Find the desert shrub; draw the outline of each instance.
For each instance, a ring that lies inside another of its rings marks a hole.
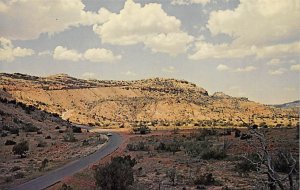
[[[82,133],[82,131],[80,127],[74,126],[72,127],[73,133]]]
[[[59,133],[64,133],[64,130],[61,130],[60,128]]]
[[[212,145],[206,141],[188,141],[183,144],[183,145],[186,153],[191,156],[194,157],[202,156],[200,155],[202,154],[204,150],[208,149],[209,145],[210,146]]]
[[[14,166],[9,170],[12,172],[14,172],[20,170],[22,168],[19,166]]]
[[[43,134],[42,131],[37,131],[37,134]]]
[[[23,141],[19,143],[15,145],[14,144],[13,150],[12,148],[13,153],[21,156],[21,158],[24,158],[26,153],[29,149],[29,145],[27,141]]]
[[[11,176],[6,176],[4,179],[5,183],[9,183],[13,181],[13,177]]]
[[[166,175],[172,183],[173,187],[175,185],[177,174],[177,172],[175,168],[173,168],[168,170],[167,169]]]
[[[174,154],[176,154],[174,153],[180,151],[180,147],[181,147],[180,143],[178,141],[174,141],[170,143],[167,143],[166,145],[166,149],[165,150],[169,152],[172,152]]]
[[[49,161],[46,157],[42,162],[40,167],[39,170],[41,171],[45,169]]]
[[[199,141],[204,141],[205,139],[205,137],[209,136],[213,136],[217,135],[217,131],[214,129],[201,129],[195,134],[194,135],[195,139]]]
[[[296,169],[300,168],[299,167],[299,161],[297,158],[296,160],[292,159],[291,153],[288,151],[284,149],[282,150],[278,150],[275,154],[273,160],[273,164],[275,171],[285,173],[287,174],[290,173],[293,166],[294,164]],[[295,169],[294,171],[291,172],[295,172]]]
[[[166,144],[162,142],[160,142],[158,146],[154,148],[157,150],[161,151],[165,151],[166,149]]]
[[[89,141],[85,139],[82,141],[82,146],[88,146],[89,145]]]
[[[259,125],[260,128],[266,128],[267,126],[266,122],[261,122]]]
[[[147,146],[145,142],[141,141],[136,144],[132,143],[133,144],[127,144],[127,149],[130,151],[147,151],[149,150],[149,146],[148,145]]]
[[[213,159],[219,160],[223,159],[227,156],[226,152],[218,148],[210,148],[206,150],[205,149],[201,156],[201,158],[206,160]]]
[[[15,141],[11,140],[6,140],[5,145],[15,145],[17,143]]]
[[[24,131],[27,132],[35,132],[39,131],[39,128],[31,124],[26,124],[23,128]]]
[[[197,185],[203,185],[207,186],[210,185],[214,185],[216,182],[215,178],[214,178],[212,173],[207,173],[200,175],[196,176],[196,178],[194,180],[194,184]]]
[[[60,189],[61,190],[72,190],[74,189],[70,186],[64,183],[63,184]]]
[[[44,140],[39,140],[38,145],[37,143],[37,147],[46,147],[47,146],[47,142],[43,141]]]
[[[51,139],[51,136],[49,135],[44,138],[46,139]]]
[[[72,131],[69,131],[65,136],[64,134],[64,138],[63,136],[65,142],[76,142],[77,140],[74,135]]]
[[[237,138],[241,136],[241,131],[239,129],[235,129],[235,137]]]
[[[25,177],[25,174],[21,172],[18,172],[18,173],[14,175],[15,179],[20,179]]]
[[[256,171],[258,166],[258,165],[254,163],[259,163],[259,159],[258,155],[253,153],[254,154],[249,154],[246,158],[242,158],[242,160],[235,165],[235,171],[237,171],[241,173],[244,173],[252,171]]]
[[[58,126],[56,126],[55,129],[60,129],[60,127]]]
[[[19,132],[19,129],[15,127],[11,127],[10,129],[9,127],[9,132],[12,134],[17,134],[18,136]]]
[[[5,137],[9,135],[5,132],[2,132],[1,135],[1,137]]]
[[[129,189],[129,186],[133,184],[134,180],[133,173],[133,167],[136,163],[136,159],[131,159],[131,156],[126,156],[122,157],[117,157],[112,159],[111,163],[105,166],[101,167],[97,167],[95,171],[96,186],[101,189],[106,190],[125,190]]]

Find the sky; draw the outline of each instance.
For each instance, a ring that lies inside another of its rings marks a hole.
[[[0,0],[0,72],[12,73],[16,72],[39,76],[47,76],[60,73],[65,73],[75,77],[86,79],[115,80],[133,80],[157,77],[183,79],[194,83],[206,89],[210,94],[221,91],[229,95],[239,97],[247,97],[251,100],[266,104],[277,104],[300,99],[300,0],[294,0],[53,0],[49,1],[37,0]]]

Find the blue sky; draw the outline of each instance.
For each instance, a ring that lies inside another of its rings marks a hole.
[[[292,101],[300,98],[299,76],[300,68],[300,39],[299,34],[300,2],[296,0],[162,0],[153,1],[149,0],[55,0],[49,1],[27,0],[17,1],[0,0],[0,72],[18,72],[41,76],[46,76],[59,73],[64,73],[81,78],[128,80],[156,77],[185,79],[207,89],[210,94],[220,90],[232,96],[244,96],[261,103],[270,104]]]

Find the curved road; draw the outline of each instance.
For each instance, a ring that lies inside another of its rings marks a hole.
[[[122,137],[116,133],[112,133],[112,136],[110,136],[108,142],[101,148],[95,152],[87,156],[67,164],[62,167],[45,174],[45,175],[39,177],[25,183],[12,188],[9,190],[39,190],[44,189],[60,181],[64,178],[72,175],[91,164],[94,163],[99,160],[116,150],[122,142]]]

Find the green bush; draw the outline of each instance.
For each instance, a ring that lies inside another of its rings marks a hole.
[[[193,157],[197,157],[201,156],[205,149],[206,150],[212,145],[206,141],[188,141],[183,144],[183,145],[185,149],[185,152],[189,155]]]
[[[23,128],[24,131],[27,132],[35,132],[39,131],[39,128],[31,124],[26,124]]]
[[[15,141],[11,140],[6,140],[5,145],[15,145],[17,143]]]
[[[29,145],[27,141],[23,141],[15,145],[14,146],[12,150],[14,154],[17,154],[21,156],[21,158],[24,158],[26,153],[29,149]]]
[[[273,164],[275,171],[285,173],[287,174],[291,172],[292,166],[295,164],[295,169],[297,169],[299,168],[299,161],[298,159],[294,160],[293,161],[291,153],[286,150],[278,150],[275,155],[273,160]],[[296,172],[294,171],[296,170],[292,171],[292,172]]]
[[[248,155],[247,158],[242,158],[242,160],[235,165],[235,170],[242,173],[246,173],[252,171],[256,171],[258,166],[258,165],[254,163],[259,163],[259,159],[258,155],[253,153],[253,154]]]
[[[15,179],[20,179],[25,177],[25,174],[21,172],[18,172],[18,173],[14,175]]]
[[[133,144],[127,144],[127,149],[130,151],[147,151],[149,150],[149,146],[144,143],[146,142],[141,141],[136,144],[132,143]]]
[[[20,170],[22,168],[19,166],[13,166],[10,171],[13,172]]]
[[[112,159],[111,163],[103,167],[97,167],[95,171],[96,186],[101,189],[106,190],[125,190],[129,189],[130,185],[132,185],[134,181],[133,172],[133,167],[136,163],[136,160],[131,158],[130,156],[125,156],[123,157],[117,157]]]
[[[194,184],[197,185],[206,185],[204,186],[210,185],[214,185],[216,181],[214,178],[212,173],[205,173],[207,174],[199,175],[194,179]]]
[[[220,160],[225,158],[226,157],[227,157],[226,151],[225,153],[223,150],[215,148],[211,148],[206,150],[202,153],[201,158],[206,160],[213,159]]]

